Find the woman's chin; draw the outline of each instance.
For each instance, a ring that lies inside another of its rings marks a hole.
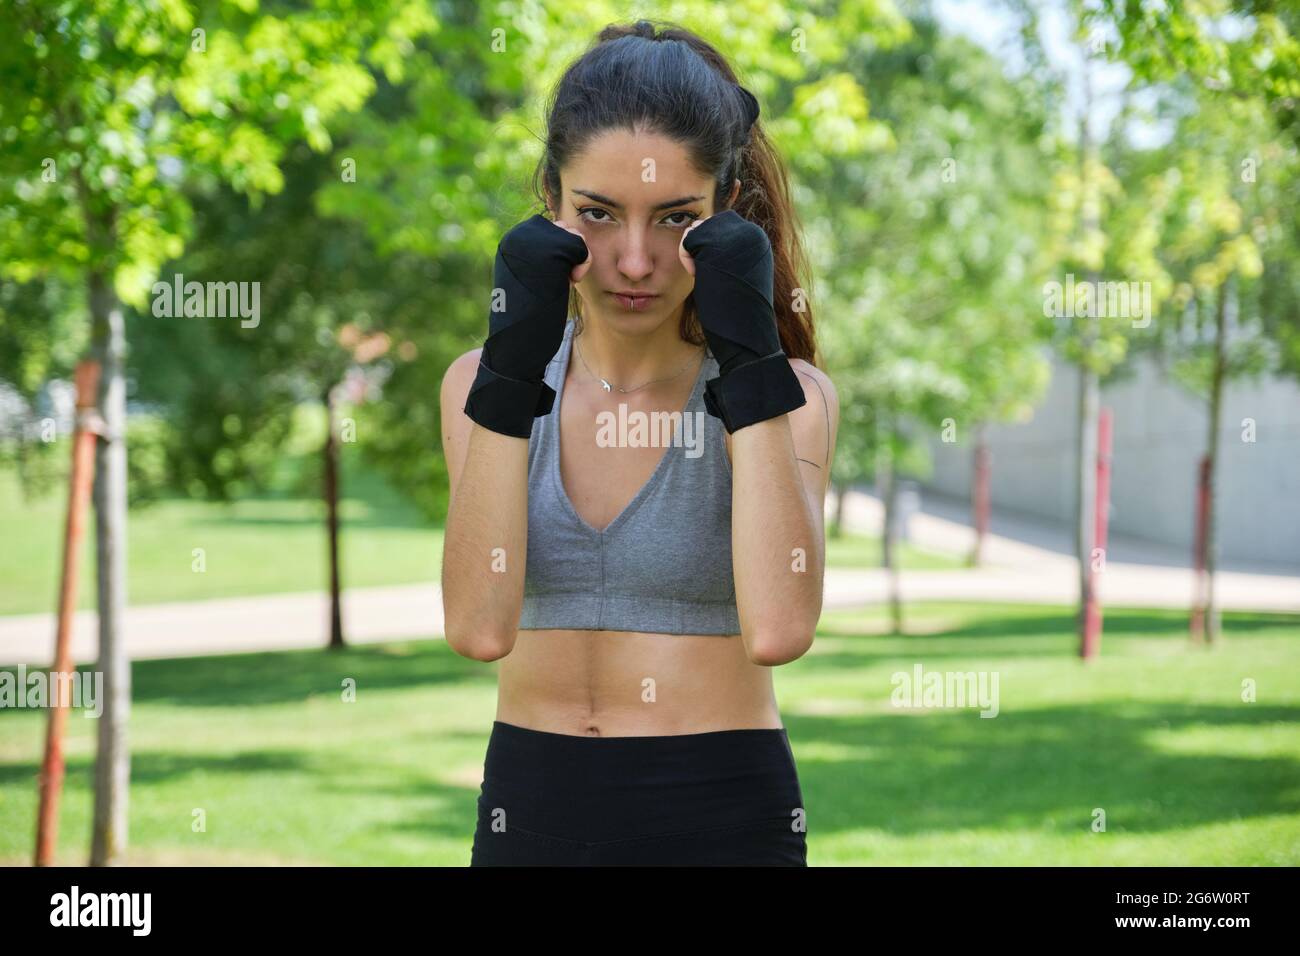
[[[638,303],[630,309],[625,301],[614,295],[602,293],[599,302],[595,303],[589,299],[582,299],[582,311],[585,316],[594,317],[603,323],[626,330],[651,331],[681,313],[682,302],[670,303],[662,294],[645,303]]]

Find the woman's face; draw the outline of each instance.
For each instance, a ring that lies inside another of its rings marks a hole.
[[[619,129],[597,135],[586,150],[559,171],[563,192],[559,206],[550,207],[554,218],[582,234],[592,256],[591,266],[576,286],[585,317],[594,317],[630,331],[647,331],[678,315],[695,284],[678,255],[682,236],[693,223],[714,214],[712,179],[691,167],[685,149],[674,140],[652,132],[633,133]],[[649,292],[650,298],[626,298],[619,293]]]

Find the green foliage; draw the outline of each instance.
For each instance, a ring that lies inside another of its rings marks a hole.
[[[1185,0],[1177,3],[1134,0],[1100,0],[1081,9],[1084,26],[1105,28],[1120,39],[1109,53],[1129,65],[1142,83],[1161,83],[1179,80],[1190,82],[1200,90],[1239,99],[1254,99],[1265,106],[1282,134],[1300,143],[1300,9],[1293,3],[1250,0]]]
[[[625,7],[605,0],[582,5],[510,0],[461,5],[421,0],[125,3],[120,0],[11,0],[0,16],[0,290],[0,375],[30,401],[49,378],[68,377],[86,345],[86,281],[106,275],[127,307],[129,397],[158,417],[131,433],[133,500],[150,500],[163,482],[184,493],[228,500],[269,486],[295,413],[360,366],[379,384],[364,403],[349,405],[359,450],[431,519],[447,508],[437,386],[450,360],[482,341],[493,251],[502,231],[535,207],[529,184],[541,147],[546,97],[564,68],[606,24],[630,19]],[[1176,139],[1160,149],[1136,149],[1120,132],[1081,158],[1074,130],[1054,126],[1062,75],[1032,40],[1036,10],[1013,2],[1031,69],[1013,77],[994,54],[939,29],[923,3],[823,2],[706,4],[679,0],[651,14],[698,31],[722,50],[764,103],[763,123],[789,165],[813,268],[811,297],[824,364],[841,394],[836,481],[869,477],[882,449],[901,471],[925,472],[924,438],[951,422],[961,443],[979,423],[1025,417],[1047,384],[1046,342],[1104,374],[1117,369],[1132,347],[1164,349],[1189,384],[1205,380],[1205,348],[1184,345],[1231,273],[1243,322],[1259,331],[1230,356],[1232,369],[1300,368],[1300,217],[1295,210],[1297,64],[1294,14],[1268,5],[1120,3],[1071,6],[1082,27],[1109,26],[1117,40],[1107,51],[1133,67],[1138,87],[1158,90]],[[1043,319],[1043,282],[1089,274],[1151,281],[1160,320],[1142,334],[1111,324],[1092,337]],[[259,282],[263,322],[252,329],[233,319],[153,316],[151,284],[179,273],[188,280]],[[1243,190],[1239,164],[1256,157],[1259,179]],[[357,341],[383,339],[375,356],[357,353]]]
[[[392,64],[392,50],[432,27],[432,13],[420,0],[377,0],[362,11],[346,0],[238,6],[217,2],[144,5],[113,0],[65,0],[59,3],[13,0],[0,10],[0,102],[0,190],[21,202],[0,206],[0,258],[4,272],[22,281],[53,272],[77,281],[91,270],[109,274],[122,301],[141,309],[163,262],[180,254],[190,230],[191,211],[180,183],[224,182],[251,196],[280,191],[279,166],[288,145],[301,138],[320,150],[331,144],[325,127],[341,113],[359,108],[373,87],[362,58],[374,46]]]
[[[1049,165],[1043,146],[1049,92],[1030,78],[1010,79],[992,56],[965,40],[945,35],[929,20],[914,19],[909,41],[882,49],[863,44],[852,66],[862,85],[871,91],[874,118],[891,132],[873,151],[803,165],[804,152],[795,153],[818,255],[817,272],[827,286],[820,330],[841,400],[842,422],[834,477],[847,482],[870,473],[877,451],[885,450],[900,470],[920,474],[928,469],[922,438],[952,424],[961,443],[981,421],[1014,418],[1024,413],[1046,385],[1047,365],[1041,352],[1042,332],[1033,318],[1041,282],[1035,237],[1040,234]]]
[[[0,443],[0,471],[12,467],[17,477],[24,504],[46,499],[61,494],[66,501],[71,443],[67,441],[16,440]]]
[[[627,21],[627,10],[609,1],[575,6],[501,0],[453,9],[441,21],[441,30],[411,51],[407,82],[379,88],[372,108],[349,120],[336,148],[333,181],[321,184],[318,214],[343,220],[365,236],[392,274],[385,285],[398,307],[385,312],[384,330],[416,351],[412,361],[392,363],[381,402],[359,411],[358,433],[367,453],[429,515],[445,514],[447,484],[441,450],[437,385],[451,359],[480,343],[486,331],[484,292],[490,283],[492,256],[503,231],[534,208],[530,185],[544,127],[544,101],[563,70],[608,23]],[[747,0],[738,4],[671,3],[656,9],[652,17],[681,23],[720,47],[763,100],[765,127],[796,169],[829,156],[840,163],[890,140],[887,128],[871,116],[866,86],[852,65],[863,51],[897,42],[911,30],[887,0],[839,4],[803,2],[779,6]],[[831,205],[813,195],[800,208],[805,223],[824,217]],[[354,162],[355,182],[341,176],[346,160]],[[841,425],[841,450],[852,439]]]
[[[80,288],[69,288],[61,282],[36,279],[28,282],[0,281],[0,378],[11,385],[30,404],[44,384],[52,378],[71,379],[79,355],[87,344],[87,328],[77,313],[81,311]]]
[[[1167,356],[1175,377],[1199,393],[1208,392],[1215,362],[1212,328],[1221,297],[1228,297],[1224,372],[1228,378],[1278,370],[1300,377],[1300,212],[1295,185],[1300,168],[1300,41],[1300,10],[1291,5],[1207,0],[1172,5],[1103,0],[1082,12],[1085,26],[1106,30],[1118,40],[1107,52],[1133,69],[1133,85],[1156,94],[1175,129],[1172,141],[1149,157],[1143,185],[1157,222],[1159,258],[1169,280],[1163,321],[1146,336]]]
[[[171,427],[165,419],[155,415],[132,415],[128,421],[127,443],[129,451],[127,458],[128,472],[128,507],[140,508],[154,503],[164,497],[172,483],[169,475],[167,449]]]
[[[303,299],[282,295],[271,302],[291,316],[268,334],[206,319],[157,319],[148,310],[149,294],[165,263],[182,263],[211,280],[285,282],[288,269],[276,270],[275,235],[257,245],[255,267],[240,261],[237,237],[209,235],[194,255],[184,255],[197,211],[222,192],[248,197],[254,208],[286,187],[284,169],[300,146],[319,152],[333,146],[330,130],[344,114],[360,109],[377,87],[375,70],[391,81],[400,80],[414,39],[437,28],[432,8],[421,0],[377,0],[361,9],[347,0],[229,4],[215,2],[144,5],[113,0],[68,0],[55,4],[16,0],[0,9],[0,84],[13,94],[0,99],[0,193],[18,200],[0,205],[0,275],[24,284],[47,278],[67,290],[80,289],[94,276],[107,276],[120,300],[137,311],[127,319],[138,398],[155,401],[173,426],[169,440],[172,479],[187,492],[228,498],[260,485],[294,402],[296,373],[325,380],[346,361],[329,338],[322,357],[314,347],[319,329],[337,325],[337,312],[322,315]],[[68,363],[65,355],[26,342],[84,342],[84,335],[60,335],[71,316],[69,291],[56,307],[11,315],[33,299],[6,284],[0,339],[21,339],[20,357],[0,368],[25,388]]]

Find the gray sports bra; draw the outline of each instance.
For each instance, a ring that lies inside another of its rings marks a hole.
[[[684,412],[646,417],[647,428],[638,435],[630,414],[625,419],[627,441],[662,445],[671,440],[655,472],[608,526],[598,532],[579,517],[562,486],[559,449],[560,412],[575,322],[569,318],[560,348],[548,366],[543,379],[557,392],[551,413],[535,419],[529,442],[527,559],[520,629],[602,629],[674,634],[739,635],[731,549],[731,471],[722,423],[704,410],[704,383],[719,374],[716,359],[707,351]],[[616,437],[623,431],[617,422],[611,423]]]

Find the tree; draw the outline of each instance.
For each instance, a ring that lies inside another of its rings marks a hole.
[[[1009,78],[994,57],[964,39],[943,35],[931,20],[918,16],[910,22],[910,40],[883,50],[863,47],[852,66],[872,96],[873,116],[882,127],[868,149],[824,160],[804,173],[810,195],[825,196],[825,253],[817,271],[828,278],[828,319],[822,326],[844,414],[839,441],[851,454],[837,457],[836,478],[840,486],[875,468],[882,482],[886,516],[882,558],[890,573],[894,626],[902,630],[895,544],[897,475],[928,470],[924,439],[936,434],[944,441],[966,442],[982,422],[1002,420],[1021,414],[1047,384],[1047,364],[1041,354],[1042,332],[1033,307],[1039,285],[1034,236],[1040,233],[1048,166],[1041,146],[1050,94],[1031,77]]]
[[[0,157],[0,188],[20,201],[0,207],[0,257],[5,275],[22,283],[42,276],[85,288],[94,352],[102,363],[100,409],[109,431],[97,444],[96,473],[100,670],[104,673],[106,704],[100,726],[92,864],[112,863],[126,844],[127,726],[131,685],[123,638],[126,461],[123,303],[143,311],[163,262],[182,253],[192,213],[183,182],[225,182],[253,199],[283,187],[279,165],[288,143],[303,138],[317,150],[329,147],[328,125],[340,113],[359,108],[374,88],[363,58],[400,77],[404,49],[433,23],[431,11],[417,0],[380,0],[362,13],[349,3],[318,0],[310,5],[272,3],[263,11],[215,2],[144,7],[122,0],[67,0],[57,5],[15,0],[0,10],[0,77],[7,95],[0,104],[0,133],[7,145]]]
[[[1294,188],[1300,142],[1300,43],[1297,39],[1300,10],[1280,4],[1207,0],[1192,4],[1157,4],[1102,0],[1084,13],[1084,21],[1119,37],[1110,55],[1133,69],[1134,83],[1158,94],[1177,126],[1173,141],[1160,153],[1166,197],[1161,256],[1177,281],[1166,318],[1152,332],[1160,354],[1170,356],[1173,377],[1208,400],[1208,439],[1199,482],[1206,509],[1197,542],[1206,578],[1192,611],[1192,636],[1204,630],[1210,645],[1218,638],[1219,618],[1214,599],[1216,501],[1222,391],[1231,378],[1274,370],[1300,377],[1300,213]]]
[[[1091,643],[1099,607],[1095,576],[1104,569],[1105,555],[1094,539],[1097,519],[1095,493],[1100,382],[1122,364],[1135,329],[1149,325],[1169,292],[1169,281],[1156,255],[1158,214],[1152,207],[1152,201],[1115,172],[1132,151],[1121,125],[1114,124],[1105,138],[1093,130],[1094,92],[1092,62],[1106,42],[1103,34],[1084,35],[1082,4],[1073,1],[1069,7],[1082,60],[1082,98],[1075,144],[1064,138],[1059,142],[1053,189],[1049,196],[1050,226],[1042,252],[1058,273],[1052,287],[1044,287],[1044,313],[1056,320],[1055,344],[1063,359],[1077,367],[1079,376],[1076,459],[1075,540],[1080,583],[1077,622],[1080,657],[1089,658],[1096,652]]]
[[[1217,507],[1220,440],[1225,431],[1221,413],[1225,388],[1234,379],[1254,377],[1281,367],[1279,344],[1269,333],[1263,277],[1265,260],[1275,263],[1275,276],[1297,258],[1290,227],[1298,210],[1288,192],[1294,185],[1297,166],[1295,144],[1278,140],[1259,100],[1227,100],[1198,90],[1178,122],[1173,141],[1161,152],[1165,165],[1162,180],[1167,193],[1161,255],[1176,282],[1166,315],[1156,328],[1156,346],[1174,378],[1207,402],[1207,441],[1199,481],[1205,508],[1198,529],[1198,562],[1204,573],[1192,611],[1192,637],[1214,644],[1221,629],[1214,588],[1217,559]],[[1253,434],[1255,423],[1242,423],[1244,435]]]

